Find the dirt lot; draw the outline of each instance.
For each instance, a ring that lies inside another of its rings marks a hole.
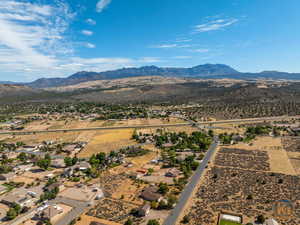
[[[87,214],[87,215],[92,216],[94,216],[101,219],[106,219],[108,218],[113,221],[119,223],[123,224],[130,216],[130,214],[131,210],[137,208],[137,206],[133,204],[125,202],[121,200],[116,200],[108,198],[105,198],[100,201],[98,205],[95,206],[95,208],[89,210]]]
[[[239,148],[247,150],[260,150],[265,151],[267,152],[269,156],[270,170],[273,172],[295,175],[296,173],[292,165],[287,153],[283,148],[281,141],[281,138],[267,137],[257,137],[252,143],[251,145],[244,143],[240,143],[233,146],[235,148]]]
[[[131,202],[138,205],[142,205],[143,204],[143,200],[139,198],[139,194],[142,190],[144,186],[145,185],[141,185],[134,183],[134,181],[128,178],[121,181],[114,192],[111,197],[114,199],[120,199],[124,201]]]
[[[297,175],[300,175],[300,152],[289,152],[287,153],[290,161]]]
[[[28,177],[21,175],[19,176],[18,176],[12,179],[13,182],[18,182],[23,183],[24,181],[25,185],[33,183],[35,180],[36,179]]]
[[[100,219],[99,218],[86,215],[82,215],[81,218],[82,219],[78,221],[75,225],[88,225],[92,222],[94,222],[92,221],[98,222],[104,225],[121,225],[121,224],[114,222],[106,220]]]
[[[58,204],[58,208],[59,207],[63,209],[63,212],[62,213],[55,216],[51,218],[51,223],[55,224],[57,222],[66,215],[72,210],[72,207],[64,204]]]
[[[78,156],[81,157],[88,157],[92,155],[93,154],[101,152],[105,152],[107,153],[113,150],[117,150],[123,147],[130,145],[134,145],[135,143],[131,138],[133,133],[133,129],[126,129],[122,130],[116,130],[98,131],[91,139],[91,140],[86,147],[82,150]]]

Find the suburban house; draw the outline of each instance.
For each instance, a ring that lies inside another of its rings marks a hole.
[[[174,177],[174,178],[179,176],[181,172],[181,171],[175,168],[172,168],[166,172],[165,176],[168,177]]]
[[[151,208],[150,203],[149,205],[148,203],[144,205],[138,209],[138,215],[142,217],[147,216],[149,213]]]
[[[13,191],[9,193],[5,196],[2,198],[1,203],[11,206],[15,204],[16,203],[20,205],[22,207],[26,206],[28,207],[32,207],[34,204],[39,198],[42,193],[43,193],[42,186],[37,186],[29,189],[21,188],[20,188]]]
[[[91,167],[89,163],[85,161],[82,161],[73,166],[73,168],[78,170],[83,171],[88,169],[91,168]]]
[[[66,154],[71,154],[74,150],[75,152],[75,150],[77,146],[77,144],[69,144],[71,145],[66,145],[62,150],[62,151],[68,153]]]
[[[60,158],[58,159],[53,159],[51,162],[51,166],[57,168],[64,168],[65,166],[65,164],[64,159]]]
[[[46,220],[51,220],[51,218],[52,218],[59,214],[63,213],[63,209],[57,205],[51,205],[46,208],[40,213],[40,217]]]
[[[15,171],[13,172],[20,173],[26,172],[32,169],[33,165],[34,164],[29,164],[25,165],[20,165],[16,166],[13,170]]]
[[[11,173],[4,174],[0,174],[0,181],[10,181],[17,175],[13,172],[9,172]]]
[[[271,218],[269,220],[268,218],[265,222],[265,225],[279,225],[279,224],[275,219]]]
[[[143,199],[147,201],[152,201],[150,202],[155,201],[160,202],[163,198],[161,194],[157,193],[158,189],[156,186],[151,186],[146,188],[142,191],[142,192],[140,196]]]

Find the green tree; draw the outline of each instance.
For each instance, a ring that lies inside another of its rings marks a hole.
[[[51,158],[49,154],[46,154],[44,158],[45,159],[41,159],[37,162],[37,166],[38,166],[43,169],[46,170],[50,167],[51,163]]]
[[[259,217],[258,215],[256,221],[261,224],[263,224],[265,221],[265,217],[263,215],[259,215]]]
[[[27,160],[27,154],[23,152],[21,153],[16,157],[21,161],[24,162]]]
[[[12,220],[15,219],[18,215],[17,211],[13,208],[10,208],[7,213],[6,216],[8,220]]]
[[[182,220],[183,225],[184,224],[188,224],[190,221],[190,219],[188,215],[185,215]]]
[[[160,224],[157,220],[153,219],[154,220],[149,220],[147,224],[148,225],[160,225]]]
[[[68,167],[75,165],[73,163],[73,161],[71,157],[66,157],[64,158],[64,162],[67,168]]]
[[[133,222],[131,218],[130,218],[123,224],[126,225],[133,225]]]
[[[169,189],[168,185],[165,183],[160,183],[159,186],[158,192],[164,195],[168,193]]]
[[[151,175],[154,171],[154,169],[153,168],[149,168],[147,172],[148,175]]]

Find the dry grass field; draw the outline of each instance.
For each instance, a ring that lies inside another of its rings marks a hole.
[[[289,159],[297,175],[300,175],[300,152],[287,152]]]
[[[11,142],[16,142],[20,141],[30,145],[38,144],[44,141],[54,141],[62,143],[63,142],[74,142],[77,138],[79,136],[80,132],[57,132],[55,133],[43,133],[27,135],[21,135],[15,136],[11,138],[6,139],[6,141]]]
[[[118,149],[126,146],[135,144],[135,143],[131,138],[133,133],[133,129],[124,129],[122,130],[118,130],[98,131],[91,139],[91,140],[85,148],[80,152],[78,156],[81,157],[88,157],[96,153],[102,152],[106,152],[107,153],[113,150],[118,150]]]
[[[240,127],[239,128],[237,124],[219,124],[215,126],[219,127],[223,129],[214,129],[214,131],[216,134],[227,133],[239,133],[241,134],[245,132],[245,128]]]
[[[248,150],[258,150],[267,151],[269,158],[270,168],[272,172],[274,172],[286,174],[291,175],[295,175],[296,173],[292,165],[287,153],[283,148],[281,141],[281,138],[269,137],[257,137],[252,143],[251,145],[244,143],[240,143],[233,146],[233,147]]]
[[[164,131],[169,132],[177,132],[175,133],[182,132],[186,132],[187,134],[191,134],[193,132],[198,131],[198,129],[194,127],[188,126],[181,126],[177,127],[168,127],[162,128]],[[137,129],[138,134],[140,132],[144,134],[155,134],[158,128],[147,128],[143,129]]]

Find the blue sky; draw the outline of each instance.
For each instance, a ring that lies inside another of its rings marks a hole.
[[[0,9],[0,80],[23,81],[29,81],[42,77],[64,77],[78,71],[102,71],[125,67],[151,65],[163,66],[188,67],[206,63],[220,63],[227,64],[240,71],[247,72],[256,72],[266,70],[276,70],[292,72],[300,72],[299,60],[300,56],[300,0],[141,0],[1,0]]]

